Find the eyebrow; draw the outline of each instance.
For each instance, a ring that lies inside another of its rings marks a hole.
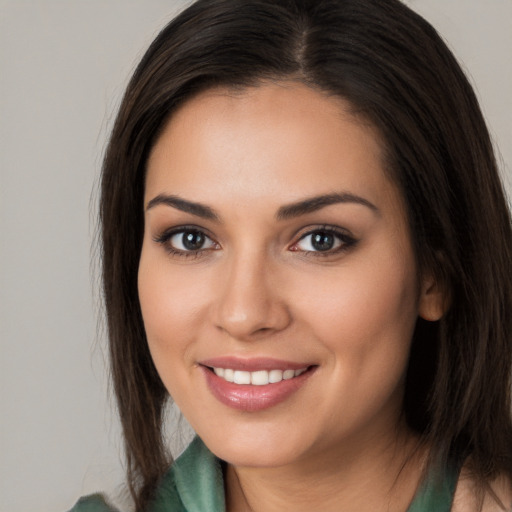
[[[314,212],[331,205],[342,203],[351,203],[361,205],[366,207],[376,214],[380,214],[379,209],[371,202],[359,196],[349,193],[332,193],[312,197],[280,207],[276,215],[277,220],[285,220],[297,217]],[[220,221],[220,216],[210,207],[201,203],[189,201],[174,195],[159,194],[148,203],[146,207],[146,212],[158,205],[164,205],[169,206],[184,212],[189,213],[207,220]]]
[[[147,211],[158,205],[164,205],[169,206],[184,212],[189,213],[207,220],[220,221],[219,217],[212,208],[203,204],[186,200],[174,195],[169,195],[159,194],[148,203],[146,210]]]
[[[349,193],[333,193],[313,197],[283,206],[279,209],[276,216],[278,220],[285,220],[314,212],[330,205],[342,203],[352,203],[361,205],[366,207],[376,214],[380,214],[379,209],[371,202],[359,196]]]

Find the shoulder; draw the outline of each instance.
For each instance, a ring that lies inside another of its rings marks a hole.
[[[108,504],[104,497],[100,494],[95,494],[81,498],[69,512],[117,512],[117,510]]]
[[[454,497],[452,512],[508,512],[512,511],[512,483],[509,477],[501,475],[490,483],[490,490],[484,490],[484,494],[478,492],[477,486],[473,478],[463,469],[459,479]]]
[[[223,475],[221,463],[208,449],[197,436],[181,456],[175,461],[163,476],[155,492],[155,496],[149,507],[149,512],[185,512],[186,510],[209,511],[225,509]],[[81,499],[69,512],[117,512],[117,510],[111,507],[101,495],[95,494]]]

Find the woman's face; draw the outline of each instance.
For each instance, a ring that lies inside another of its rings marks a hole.
[[[140,301],[151,354],[162,381],[195,430],[215,454],[234,465],[275,466],[304,462],[384,440],[396,435],[411,338],[418,314],[428,313],[428,290],[419,279],[401,195],[385,173],[380,143],[376,131],[350,114],[345,103],[296,83],[267,84],[236,93],[225,90],[208,91],[189,101],[171,119],[153,149],[148,162],[145,196],[145,231],[139,271]]]

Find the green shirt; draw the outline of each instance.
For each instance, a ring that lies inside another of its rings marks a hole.
[[[147,512],[225,512],[223,474],[220,461],[208,450],[199,437],[195,437],[193,441],[181,456],[177,459],[168,472],[164,476],[157,490],[156,498]],[[441,479],[432,474],[423,482],[407,512],[446,512],[450,511],[457,479],[457,471],[447,471]],[[109,506],[101,495],[97,494],[80,499],[70,512],[118,512],[113,508]]]

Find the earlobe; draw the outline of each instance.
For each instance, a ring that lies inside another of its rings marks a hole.
[[[435,322],[441,319],[447,311],[450,301],[446,287],[435,278],[431,276],[423,280],[419,302],[418,313],[420,317],[427,321]]]

